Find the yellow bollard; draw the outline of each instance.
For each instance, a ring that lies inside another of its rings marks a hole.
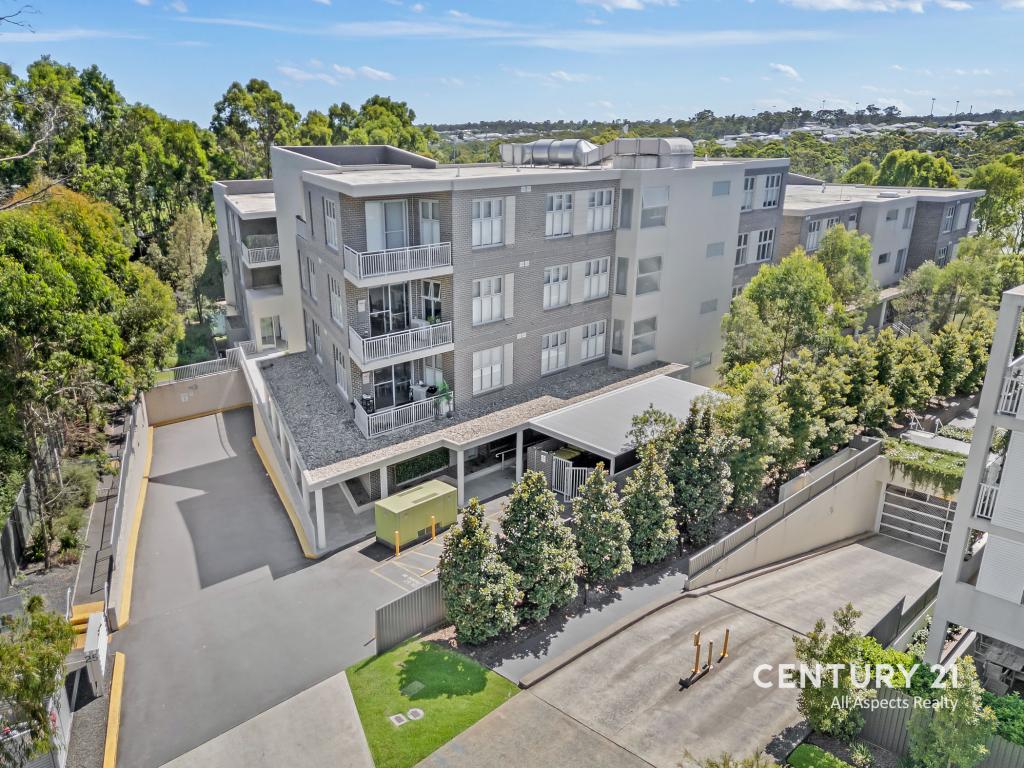
[[[396,558],[400,555],[400,535],[398,530],[394,530],[395,540],[395,554]]]
[[[431,537],[433,541],[436,537],[436,520],[434,514],[431,517]]]
[[[695,645],[695,654],[693,667],[692,672],[693,675],[697,675],[700,671],[700,661],[701,649],[699,645]]]
[[[712,657],[713,655],[713,641],[709,641],[707,661],[707,666],[709,672],[713,669]]]
[[[724,638],[723,648],[720,660],[723,659],[728,658],[728,648],[730,633],[730,629],[726,627]]]

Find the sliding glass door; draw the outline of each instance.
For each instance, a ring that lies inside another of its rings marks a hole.
[[[403,283],[369,288],[370,328],[371,336],[376,337],[397,331],[406,330],[409,326],[408,283]]]
[[[412,382],[412,366],[410,362],[393,365],[373,371],[375,407],[378,411],[384,409],[408,403],[412,400],[411,386]]]

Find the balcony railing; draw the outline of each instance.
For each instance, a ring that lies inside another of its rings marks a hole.
[[[1022,397],[1024,393],[1024,379],[1020,375],[1020,371],[1015,369],[1011,374],[1007,375],[1004,379],[998,405],[998,412],[1003,415],[1016,416],[1020,415],[1020,409]]]
[[[380,361],[412,353],[421,352],[428,353],[432,349],[453,343],[452,322],[447,321],[439,323],[432,324],[373,337],[362,338],[350,325],[349,332],[350,351],[357,363],[363,364]]]
[[[985,483],[980,483],[974,513],[976,517],[987,520],[991,520],[993,515],[998,491],[998,485]]]
[[[243,259],[251,266],[261,266],[278,263],[280,259],[280,250],[277,235],[256,235],[247,237],[241,244],[241,251]]]
[[[353,278],[362,279],[394,275],[452,267],[451,243],[439,243],[366,252],[356,251],[348,246],[344,246],[344,268]]]
[[[385,410],[367,414],[358,401],[355,405],[355,421],[364,436],[371,438],[440,417],[450,409],[454,408],[454,397],[450,392],[448,396],[440,395]]]

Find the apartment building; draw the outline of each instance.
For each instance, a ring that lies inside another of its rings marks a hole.
[[[956,624],[977,633],[973,653],[986,687],[998,693],[1024,688],[1024,495],[1024,358],[1013,358],[1019,341],[1021,314],[1024,307],[1024,285],[1003,294],[986,377],[978,405],[978,416],[960,491],[927,648],[927,660],[936,662],[941,654],[948,624]]]
[[[843,226],[870,236],[872,243],[872,276],[881,289],[881,302],[869,314],[869,324],[884,324],[888,302],[898,294],[895,288],[904,275],[930,260],[941,265],[955,258],[960,240],[972,232],[971,212],[977,199],[983,195],[982,190],[878,187],[859,185],[825,184],[809,178],[794,175],[787,190],[779,253],[781,259],[799,245],[810,254],[817,250],[826,231],[833,226]]]
[[[393,490],[406,474],[395,467],[424,453],[446,451],[461,500],[475,475],[500,468],[509,483],[533,460],[569,495],[575,485],[561,478],[582,476],[598,459],[619,471],[635,460],[623,434],[611,436],[617,450],[588,444],[585,434],[564,435],[539,418],[556,408],[623,387],[640,399],[691,381],[711,383],[720,353],[720,324],[735,288],[774,258],[786,187],[787,160],[696,160],[690,141],[675,139],[619,139],[600,148],[582,141],[505,145],[502,164],[450,167],[392,147],[274,147],[271,181],[224,183],[215,188],[219,231],[232,310],[250,330],[257,351],[287,352],[246,363],[247,379],[266,418],[256,435],[290,481],[295,507],[318,548],[331,542],[325,528],[344,529],[353,511]],[[277,235],[273,279],[259,274],[271,256],[252,256]],[[573,447],[570,460],[549,450],[552,439]],[[667,375],[676,383],[643,384],[645,377]],[[282,300],[262,295],[272,281]]]

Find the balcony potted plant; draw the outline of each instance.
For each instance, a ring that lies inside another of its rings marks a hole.
[[[451,389],[445,380],[442,380],[438,386],[435,402],[437,405],[436,414],[439,416],[443,414],[450,418],[453,416],[451,405],[453,397]]]

